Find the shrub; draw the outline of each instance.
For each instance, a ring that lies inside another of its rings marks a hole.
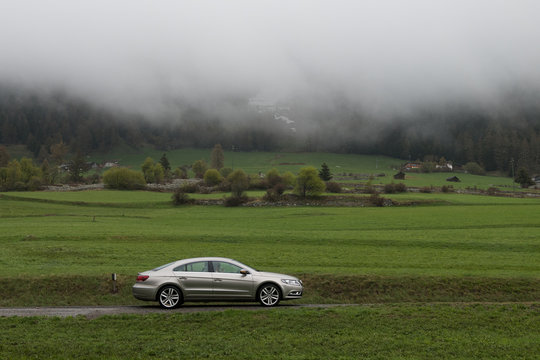
[[[329,182],[326,182],[326,188],[327,192],[334,193],[340,193],[342,192],[342,188],[340,184],[336,182],[331,181],[327,181]]]
[[[368,198],[368,202],[372,205],[379,207],[385,206],[384,205],[384,203],[385,199],[377,194],[375,194],[377,193],[373,194]]]
[[[522,188],[526,188],[530,186],[535,185],[535,183],[532,179],[528,173],[524,168],[520,168],[517,173],[517,175],[514,181],[514,182],[519,183]]]
[[[27,190],[32,191],[38,190],[41,186],[42,185],[41,178],[37,176],[33,176],[28,180],[27,185]]]
[[[268,185],[266,180],[255,176],[256,177],[251,176],[249,178],[248,176],[249,184],[248,188],[251,190],[264,190],[268,188]]]
[[[277,183],[272,189],[275,193],[281,196],[285,191],[286,190],[286,186],[284,184],[280,183]]]
[[[281,196],[273,189],[268,189],[266,193],[263,197],[263,200],[271,202],[276,202],[280,200],[281,198]]]
[[[199,185],[196,183],[185,183],[179,188],[182,192],[187,193],[197,193],[199,190]]]
[[[419,192],[420,191],[422,193],[432,193],[433,189],[431,186],[427,186],[420,188]]]
[[[243,196],[233,196],[225,198],[224,205],[226,207],[234,207],[239,206],[244,203],[245,203],[249,200],[247,196],[241,195]]]
[[[224,179],[221,183],[214,187],[214,190],[220,192],[230,192],[231,190],[231,186],[230,182],[226,179]]]
[[[454,190],[454,189],[452,185],[444,185],[441,187],[441,191],[444,193],[447,193],[455,191]]]
[[[281,183],[277,183],[272,189],[268,189],[266,193],[263,197],[263,199],[267,201],[274,202],[278,201],[282,198],[281,197],[286,189],[285,185]]]
[[[188,175],[186,169],[181,167],[177,167],[174,171],[174,175],[176,178],[183,179],[187,179]]]
[[[267,172],[266,177],[266,181],[269,188],[273,188],[277,184],[282,182],[282,179],[280,175],[278,170],[274,168],[273,168]]]
[[[205,183],[209,186],[215,186],[219,184],[223,181],[223,178],[219,171],[215,169],[210,169],[206,171],[204,175],[204,179]]]
[[[193,203],[193,200],[189,198],[189,197],[180,187],[175,190],[175,191],[172,196],[173,205],[177,206],[180,205],[190,204]]]
[[[393,183],[388,183],[390,184],[385,184],[383,189],[384,193],[388,194],[392,194],[395,193],[395,187]]]
[[[487,194],[490,195],[497,195],[499,192],[500,191],[496,188],[494,187],[489,187],[487,190]]]
[[[146,182],[142,172],[131,170],[127,168],[119,167],[117,168],[112,168],[106,171],[103,176],[103,181],[106,187],[113,189],[124,190],[129,190],[142,189],[146,186]]]
[[[147,157],[141,166],[142,171],[144,179],[145,179],[146,183],[160,183],[164,180],[165,170],[161,164],[162,163],[155,163],[151,157]]]
[[[485,172],[484,168],[479,165],[478,163],[474,162],[469,162],[465,164],[463,168],[466,172],[475,175],[485,175],[486,172]]]
[[[195,173],[195,177],[199,178],[203,178],[204,175],[208,167],[205,161],[203,160],[198,160],[193,163],[192,168],[193,172]]]
[[[225,178],[227,178],[233,171],[233,169],[229,167],[225,167],[219,170],[221,175]]]
[[[319,178],[317,170],[313,167],[306,167],[301,169],[297,177],[296,182],[295,193],[303,197],[310,196],[317,196],[321,194],[325,189],[325,183]]]
[[[394,185],[394,189],[396,193],[400,193],[407,192],[407,186],[403,183],[398,183]]]
[[[249,179],[243,170],[239,169],[234,171],[229,175],[227,179],[231,185],[231,191],[234,197],[242,197],[243,193],[249,186]]]
[[[281,175],[282,181],[283,184],[288,188],[292,189],[294,186],[296,182],[296,178],[294,174],[290,172],[285,172],[285,173]]]

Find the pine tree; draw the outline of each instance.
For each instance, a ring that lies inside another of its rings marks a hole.
[[[170,164],[167,157],[165,153],[164,153],[160,159],[159,163],[161,164],[163,168],[166,172],[171,170]]]
[[[324,181],[330,181],[332,178],[333,177],[326,163],[323,163],[321,167],[321,170],[319,170],[319,177]]]

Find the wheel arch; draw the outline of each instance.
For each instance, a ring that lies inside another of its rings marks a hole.
[[[255,294],[257,299],[258,297],[258,295],[261,289],[266,285],[271,284],[276,286],[279,292],[280,298],[280,300],[283,300],[283,293],[284,293],[282,288],[277,282],[269,280],[265,281],[259,285],[258,286],[256,291]]]
[[[162,289],[168,286],[171,286],[177,288],[180,293],[182,297],[182,299],[184,298],[184,294],[182,289],[179,285],[175,283],[169,282],[170,283],[165,283],[160,286],[157,290],[155,294],[154,299],[155,301],[159,301],[159,295]]]

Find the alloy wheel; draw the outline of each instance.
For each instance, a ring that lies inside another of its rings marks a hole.
[[[174,287],[167,287],[162,290],[161,291],[159,295],[159,302],[162,307],[167,308],[174,308],[178,306],[181,302],[181,295],[179,291]]]
[[[275,285],[267,285],[260,290],[259,295],[259,300],[262,305],[267,306],[274,306],[278,304],[280,299],[280,293],[278,289]]]

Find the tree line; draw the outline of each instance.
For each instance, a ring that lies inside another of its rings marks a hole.
[[[396,117],[382,121],[345,108],[326,112],[320,111],[308,114],[310,127],[305,127],[295,134],[279,122],[274,121],[270,114],[245,111],[241,122],[224,121],[215,115],[209,115],[195,108],[187,108],[178,119],[149,119],[145,117],[96,107],[82,100],[74,99],[62,93],[42,95],[0,88],[0,144],[25,144],[39,162],[53,155],[51,147],[64,143],[71,153],[86,154],[95,151],[106,151],[124,143],[136,148],[148,145],[164,150],[186,147],[210,148],[218,142],[227,148],[234,147],[243,151],[329,151],[341,153],[379,154],[410,160],[425,160],[446,158],[457,164],[476,162],[488,171],[497,171],[510,174],[512,168],[525,168],[531,173],[540,173],[540,101],[523,102],[513,101],[495,108],[486,108],[456,105],[452,106],[420,109],[405,116]]]

